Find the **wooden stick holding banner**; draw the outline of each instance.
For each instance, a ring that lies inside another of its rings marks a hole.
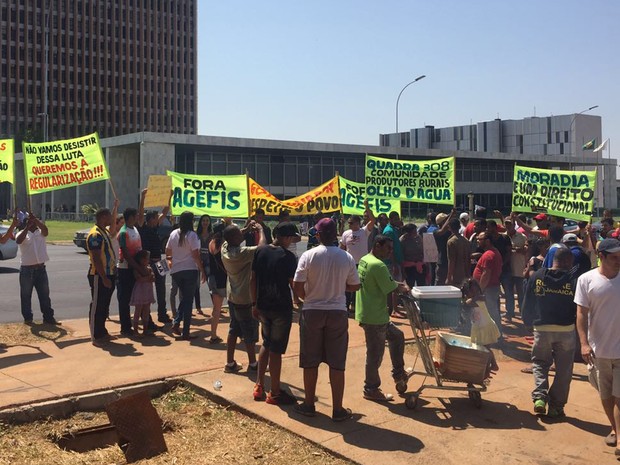
[[[340,205],[339,211],[340,215],[343,215],[343,205],[341,193],[340,179],[339,172],[338,170],[335,171],[335,175],[337,178],[337,186],[339,201],[339,207]]]
[[[118,198],[111,178],[112,177],[108,178],[109,184],[112,191],[113,196],[116,201]]]
[[[245,172],[246,180],[247,197],[248,205],[248,219],[252,217],[255,213],[253,209],[251,198],[251,194],[250,187],[251,189],[249,178],[250,180],[249,174],[249,170],[246,168]]]

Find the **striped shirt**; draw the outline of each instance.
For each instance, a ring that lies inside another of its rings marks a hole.
[[[86,243],[89,254],[90,262],[89,275],[96,275],[97,271],[94,264],[92,256],[98,253],[102,263],[107,277],[116,274],[116,254],[110,237],[108,231],[95,225],[89,232]]]

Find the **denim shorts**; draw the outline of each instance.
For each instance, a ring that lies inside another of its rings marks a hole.
[[[246,344],[256,343],[258,340],[258,321],[252,317],[252,305],[238,305],[228,301],[230,317],[229,335],[243,338]]]
[[[259,310],[261,326],[261,333],[263,340],[263,346],[271,352],[278,354],[284,354],[287,348],[292,322],[292,309],[289,311],[275,310]]]

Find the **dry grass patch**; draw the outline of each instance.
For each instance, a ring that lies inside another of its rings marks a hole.
[[[0,325],[0,341],[7,346],[35,344],[47,341],[58,341],[64,338],[65,339],[71,336],[71,332],[62,326],[58,326],[36,323],[32,326],[21,323],[4,323]]]
[[[199,395],[187,388],[180,386],[158,399],[154,400],[154,404],[164,422],[165,438],[169,452],[148,460],[144,460],[136,463],[161,465],[166,464],[184,465],[205,464],[283,464],[324,464],[343,465],[351,463],[332,456],[311,443],[288,432],[221,406]],[[114,446],[85,453],[64,452],[50,440],[68,431],[108,423],[106,413],[79,413],[68,419],[55,421],[42,421],[26,425],[14,426],[0,425],[0,464],[59,465],[82,464],[122,464],[126,461],[119,447]]]

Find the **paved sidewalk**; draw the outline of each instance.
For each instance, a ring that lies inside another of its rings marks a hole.
[[[478,411],[464,393],[448,393],[430,390],[423,391],[417,410],[407,410],[401,397],[391,404],[379,404],[364,400],[361,395],[365,358],[364,335],[355,322],[350,324],[350,347],[347,364],[345,404],[355,412],[352,420],[339,424],[331,422],[331,398],[326,367],[320,369],[318,389],[317,418],[298,417],[289,406],[282,408],[251,400],[252,381],[244,370],[239,374],[225,374],[222,369],[225,361],[224,344],[213,346],[206,341],[209,325],[204,317],[197,316],[193,332],[200,337],[190,342],[175,340],[168,334],[139,339],[117,339],[104,350],[89,344],[87,320],[64,321],[62,328],[72,333],[58,342],[49,341],[26,346],[9,347],[0,353],[0,409],[50,399],[56,399],[136,383],[181,376],[197,388],[237,405],[252,414],[266,419],[359,463],[374,464],[389,461],[390,465],[410,463],[480,464],[485,462],[508,464],[569,464],[614,463],[613,450],[602,443],[609,430],[596,393],[585,380],[585,370],[580,365],[572,386],[566,421],[551,423],[533,416],[530,395],[532,376],[519,372],[526,364],[500,357],[500,370],[483,396],[483,407]],[[300,397],[303,389],[302,373],[297,360],[299,349],[298,327],[294,324],[288,353],[283,362],[282,380]],[[387,349],[382,374],[385,391],[395,393],[389,374],[389,359]],[[527,349],[522,340],[514,337],[510,343],[523,351]],[[247,366],[245,353],[238,348],[237,360]],[[408,384],[414,390],[423,380],[415,376]],[[411,331],[406,321],[396,320],[410,337]],[[225,320],[218,331],[223,338],[228,328]],[[222,381],[222,390],[213,391],[213,382]],[[117,323],[107,323],[114,334],[118,331]],[[407,354],[406,363],[413,364],[414,357]]]

